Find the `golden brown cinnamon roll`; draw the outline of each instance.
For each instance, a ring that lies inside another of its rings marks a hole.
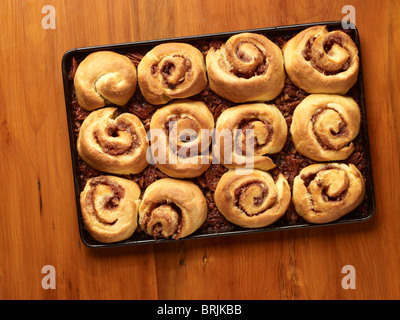
[[[286,141],[288,131],[286,122],[282,114],[276,106],[262,103],[254,103],[236,106],[224,110],[218,119],[216,125],[217,140],[221,163],[228,168],[241,167],[252,167],[263,170],[270,170],[276,166],[269,157],[264,155],[279,152],[283,147]]]
[[[214,196],[215,202],[220,212],[224,215],[226,219],[237,225],[247,228],[257,228],[266,226],[272,224],[284,215],[290,203],[291,197],[290,187],[287,181],[282,174],[279,174],[275,181],[268,172],[259,170],[243,169],[229,170],[223,175],[218,183]]]
[[[307,157],[316,161],[333,161],[346,159],[354,150],[354,146],[352,142],[359,132],[361,119],[360,108],[353,98],[332,94],[311,94],[304,99],[296,108],[294,112],[290,129],[292,140],[297,151]]]
[[[129,238],[135,232],[137,225],[140,191],[139,186],[134,182],[130,180],[112,176],[106,176],[102,175],[88,180],[85,187],[80,196],[80,202],[82,215],[85,227],[92,236],[98,241],[105,243],[118,242]]]
[[[146,153],[149,145],[144,127],[141,121],[135,115],[128,113],[119,114],[117,108],[109,107],[94,111],[84,120],[80,129],[77,142],[77,148],[79,156],[91,167],[100,171],[118,174],[135,174],[141,172],[148,164],[146,158]]]
[[[218,49],[211,48],[208,52],[206,58],[207,72],[211,89],[221,96],[236,103],[240,103],[252,101],[258,101],[262,102],[271,100],[278,96],[284,86],[285,75],[284,70],[282,53],[279,47],[263,35],[252,33],[241,33],[231,37]]]
[[[144,231],[155,238],[167,238],[178,239],[186,237],[196,231],[205,221],[207,214],[207,205],[205,197],[199,188],[194,183],[190,181],[169,178],[165,178],[152,183],[145,191],[139,210],[139,224]]]
[[[122,106],[126,104],[132,97],[136,89],[137,81],[137,75],[135,66],[128,57],[111,51],[100,51],[88,55],[79,65],[76,71],[74,79],[74,83],[77,99],[80,106],[85,109],[91,111],[102,107],[110,103]]]
[[[203,90],[207,84],[206,68],[203,55],[199,50],[191,45],[184,43],[164,43],[155,47],[146,54],[138,65],[138,80],[141,91],[146,100],[150,103],[156,105],[164,104],[172,99],[179,98],[187,98],[197,94]]]
[[[336,163],[330,163],[328,164],[314,164],[304,168],[294,180],[293,191],[293,202],[297,213],[307,221],[311,223],[326,223],[336,220],[355,209],[364,200],[365,191],[364,180],[359,170],[352,164],[349,165]]]
[[[285,68],[288,75],[291,80],[295,85],[309,93],[335,93],[344,94],[356,83],[359,69],[359,60],[357,47],[351,38],[346,34],[338,30],[329,32],[326,26],[313,26],[301,32],[287,42],[283,49]]]
[[[153,157],[154,157],[156,166],[163,172],[172,177],[179,178],[190,178],[198,176],[208,169],[211,163],[211,157],[209,153],[212,131],[214,127],[214,119],[212,114],[204,103],[200,101],[185,100],[175,101],[157,110],[151,118],[150,127]]]

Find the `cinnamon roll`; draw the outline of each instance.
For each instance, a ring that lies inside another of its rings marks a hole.
[[[137,83],[137,75],[135,66],[128,57],[111,51],[100,51],[88,55],[79,65],[76,71],[74,79],[74,83],[76,95],[79,105],[86,110],[91,111],[103,107],[108,104],[115,104],[121,106],[125,105],[132,97],[136,89]]]
[[[302,31],[286,43],[283,49],[285,68],[290,79],[295,85],[309,93],[333,93],[344,94],[356,83],[359,69],[359,59],[357,47],[349,35],[339,30],[329,32],[326,26],[314,26]]]
[[[142,201],[139,208],[139,224],[145,232],[155,238],[165,238],[178,239],[186,237],[196,231],[205,221],[207,214],[207,205],[206,200],[201,190],[192,181],[165,178],[154,182],[145,190]]]
[[[135,115],[128,113],[119,114],[118,108],[108,107],[91,112],[83,122],[80,128],[77,141],[77,148],[79,156],[91,167],[100,171],[118,174],[135,174],[141,172],[148,164],[146,158],[146,153],[149,146],[145,129],[141,121]]]
[[[283,147],[287,138],[287,124],[282,114],[276,106],[270,104],[260,103],[253,103],[236,106],[224,110],[218,119],[216,125],[217,146],[218,146],[221,163],[228,168],[243,167],[252,167],[263,170],[269,170],[275,167],[273,161],[265,154],[273,154],[279,152]]]
[[[191,45],[184,43],[164,43],[155,47],[146,54],[140,62],[138,66],[138,81],[140,89],[143,95],[148,102],[155,105],[165,104],[172,99],[179,98],[186,98],[198,94],[206,87],[207,83],[206,69],[203,55],[199,50]]]
[[[314,164],[304,168],[294,180],[293,189],[293,202],[297,213],[307,221],[311,223],[326,223],[334,221],[354,210],[363,201],[365,193],[365,184],[362,175],[358,169],[352,164],[328,163],[330,164]]]
[[[156,166],[163,172],[171,177],[180,178],[191,178],[199,176],[208,169],[211,164],[211,158],[209,151],[214,125],[214,119],[212,114],[205,104],[200,101],[185,100],[175,101],[157,110],[151,118],[150,127],[152,145],[151,148]]]
[[[343,96],[332,94],[311,94],[304,99],[296,108],[293,115],[290,131],[294,145],[297,151],[303,155],[316,161],[333,161],[346,159],[354,150],[354,146],[352,142],[358,134],[360,129],[361,115],[359,105],[350,97]]]
[[[268,172],[259,170],[243,169],[229,170],[223,175],[218,183],[214,196],[215,202],[220,212],[224,215],[226,219],[235,224],[245,228],[257,228],[266,226],[272,224],[284,215],[290,203],[291,197],[290,187],[287,181],[282,174],[277,175],[276,181]]]
[[[285,77],[282,53],[279,47],[263,35],[252,33],[241,33],[231,37],[218,49],[211,48],[208,52],[206,58],[207,72],[209,78],[210,88],[219,95],[227,99],[236,103],[240,103],[252,101],[257,101],[262,102],[271,100],[278,96],[284,86]]]
[[[139,199],[141,191],[138,185],[134,182],[127,179],[111,176],[102,175],[88,180],[85,187],[80,196],[80,203],[82,215],[85,227],[92,237],[98,241],[105,243],[109,243],[116,242],[128,239],[135,231],[137,227],[138,210],[140,201]]]

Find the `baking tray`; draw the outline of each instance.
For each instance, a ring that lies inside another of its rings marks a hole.
[[[220,232],[204,233],[197,231],[191,235],[178,240],[162,239],[154,239],[149,236],[143,235],[137,236],[137,232],[129,239],[120,242],[108,244],[98,242],[92,238],[85,228],[80,209],[80,200],[81,187],[79,177],[80,171],[76,143],[76,136],[74,132],[74,120],[72,112],[73,88],[73,81],[69,80],[69,75],[73,58],[82,60],[85,56],[95,51],[108,50],[120,53],[147,51],[159,44],[167,42],[175,42],[198,43],[198,41],[225,41],[231,36],[238,33],[247,32],[261,33],[269,37],[289,37],[307,28],[317,25],[326,25],[329,30],[340,29],[342,25],[340,21],[327,21],[313,23],[274,27],[243,30],[210,34],[126,43],[76,48],[68,51],[62,57],[62,71],[70,145],[70,150],[72,162],[78,223],[82,243],[88,247],[97,248],[117,247],[162,242],[172,242],[194,239],[248,234],[273,231],[328,226],[361,222],[368,220],[372,217],[375,211],[375,198],[369,142],[362,71],[360,40],[358,31],[354,25],[347,31],[354,41],[359,50],[360,64],[357,84],[351,89],[356,90],[362,117],[360,132],[366,164],[364,175],[366,183],[366,196],[362,205],[347,215],[333,222],[322,224],[312,224],[300,219],[290,223],[283,217],[272,225],[266,227],[254,229],[246,229],[237,227],[233,230]]]

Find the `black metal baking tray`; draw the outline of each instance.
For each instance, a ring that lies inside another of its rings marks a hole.
[[[73,81],[69,80],[69,75],[73,57],[77,59],[82,59],[89,54],[96,51],[109,50],[121,53],[132,52],[145,52],[159,44],[167,42],[179,42],[194,43],[198,41],[209,41],[218,40],[225,41],[231,36],[238,33],[247,32],[261,33],[269,36],[276,36],[289,37],[307,28],[317,25],[326,25],[329,30],[338,29],[342,26],[341,21],[326,21],[313,23],[235,31],[212,34],[155,40],[77,48],[67,51],[62,58],[62,72],[68,124],[70,143],[70,148],[73,170],[78,221],[81,240],[86,246],[93,248],[119,247],[160,242],[178,241],[214,237],[237,235],[284,230],[354,223],[369,220],[375,212],[375,197],[369,143],[362,70],[360,41],[358,31],[354,25],[347,31],[351,36],[359,50],[360,62],[360,67],[357,84],[353,87],[357,92],[362,115],[362,121],[360,133],[367,167],[365,172],[366,188],[366,196],[364,200],[362,210],[357,209],[334,222],[323,224],[312,224],[300,219],[296,222],[288,223],[282,218],[270,226],[254,229],[237,228],[232,231],[209,233],[202,233],[198,231],[191,235],[179,240],[159,239],[154,239],[148,236],[136,236],[137,232],[129,239],[117,243],[105,244],[94,240],[86,230],[82,219],[79,201],[81,190],[79,179],[79,167],[72,111],[72,103]]]

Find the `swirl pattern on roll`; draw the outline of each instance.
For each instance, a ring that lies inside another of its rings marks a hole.
[[[168,178],[164,178],[154,182],[145,190],[139,210],[139,225],[147,234],[155,238],[165,238],[178,239],[186,237],[196,231],[205,221],[207,214],[207,205],[206,200],[200,188],[190,181]]]
[[[226,219],[235,224],[245,228],[257,228],[266,226],[272,224],[284,215],[290,203],[291,197],[290,187],[287,181],[282,174],[278,174],[276,180],[267,172],[259,170],[243,169],[235,169],[227,172],[223,175],[218,183],[214,196],[215,202],[220,212],[224,215]]]
[[[163,172],[168,175],[175,178],[191,178],[199,176],[208,169],[211,164],[211,157],[209,153],[209,148],[211,141],[211,137],[214,126],[214,119],[211,112],[203,102],[184,99],[183,100],[175,101],[157,110],[152,117],[150,124],[150,128],[152,136],[152,149],[154,157],[159,158],[155,162],[156,166]],[[156,144],[159,146],[154,150]]]
[[[84,120],[80,129],[77,142],[78,155],[91,167],[100,171],[118,174],[135,174],[141,172],[148,164],[146,158],[146,153],[149,146],[145,129],[141,121],[135,115],[128,113],[119,114],[118,108],[109,107],[94,111]]]
[[[309,158],[316,161],[333,161],[346,159],[354,150],[354,146],[352,142],[359,133],[361,120],[361,113],[358,104],[350,97],[343,96],[332,94],[311,94],[304,99],[296,108],[293,115],[290,131],[294,145],[297,151]]]
[[[263,35],[252,33],[241,33],[231,37],[218,49],[211,48],[208,52],[206,58],[207,72],[211,89],[221,96],[236,103],[240,103],[252,101],[257,101],[262,102],[271,100],[278,96],[284,86],[285,75],[284,70],[282,53],[279,47]]]
[[[181,98],[188,98],[201,92],[207,86],[207,80],[205,62],[202,53],[196,48],[189,44],[183,43],[165,43],[155,47],[147,53],[140,62],[138,66],[138,80],[141,91],[146,100],[150,103],[156,105],[164,104],[168,102],[172,99]]]
[[[140,191],[140,187],[134,182],[127,179],[111,176],[102,175],[88,180],[85,187],[80,196],[80,202],[82,215],[85,227],[95,240],[105,243],[109,243],[116,242],[128,239],[135,232],[137,225]]]
[[[262,103],[253,103],[251,104],[245,104],[229,108],[223,111],[216,123],[217,138],[219,153],[222,164],[228,168],[243,167],[252,167],[263,170],[269,170],[275,167],[273,161],[265,154],[273,154],[279,152],[283,147],[287,138],[287,125],[284,117],[277,107],[273,105]]]
[[[285,68],[290,79],[295,85],[309,93],[332,93],[345,94],[356,83],[359,69],[359,59],[357,47],[349,35],[341,31],[337,30],[329,32],[326,26],[314,26],[302,31],[287,42],[283,49]]]
[[[328,163],[330,164],[314,164],[304,168],[294,180],[293,189],[293,202],[297,213],[307,221],[311,223],[326,223],[334,221],[340,218],[355,209],[363,201],[365,194],[365,183],[360,171],[352,164]]]
[[[74,85],[77,99],[80,106],[86,110],[91,111],[105,106],[109,104],[115,104],[121,106],[127,104],[132,97],[136,89],[137,83],[137,74],[135,65],[131,62],[129,58],[123,55],[109,51],[100,51],[88,55],[79,65],[76,71],[74,79]]]

